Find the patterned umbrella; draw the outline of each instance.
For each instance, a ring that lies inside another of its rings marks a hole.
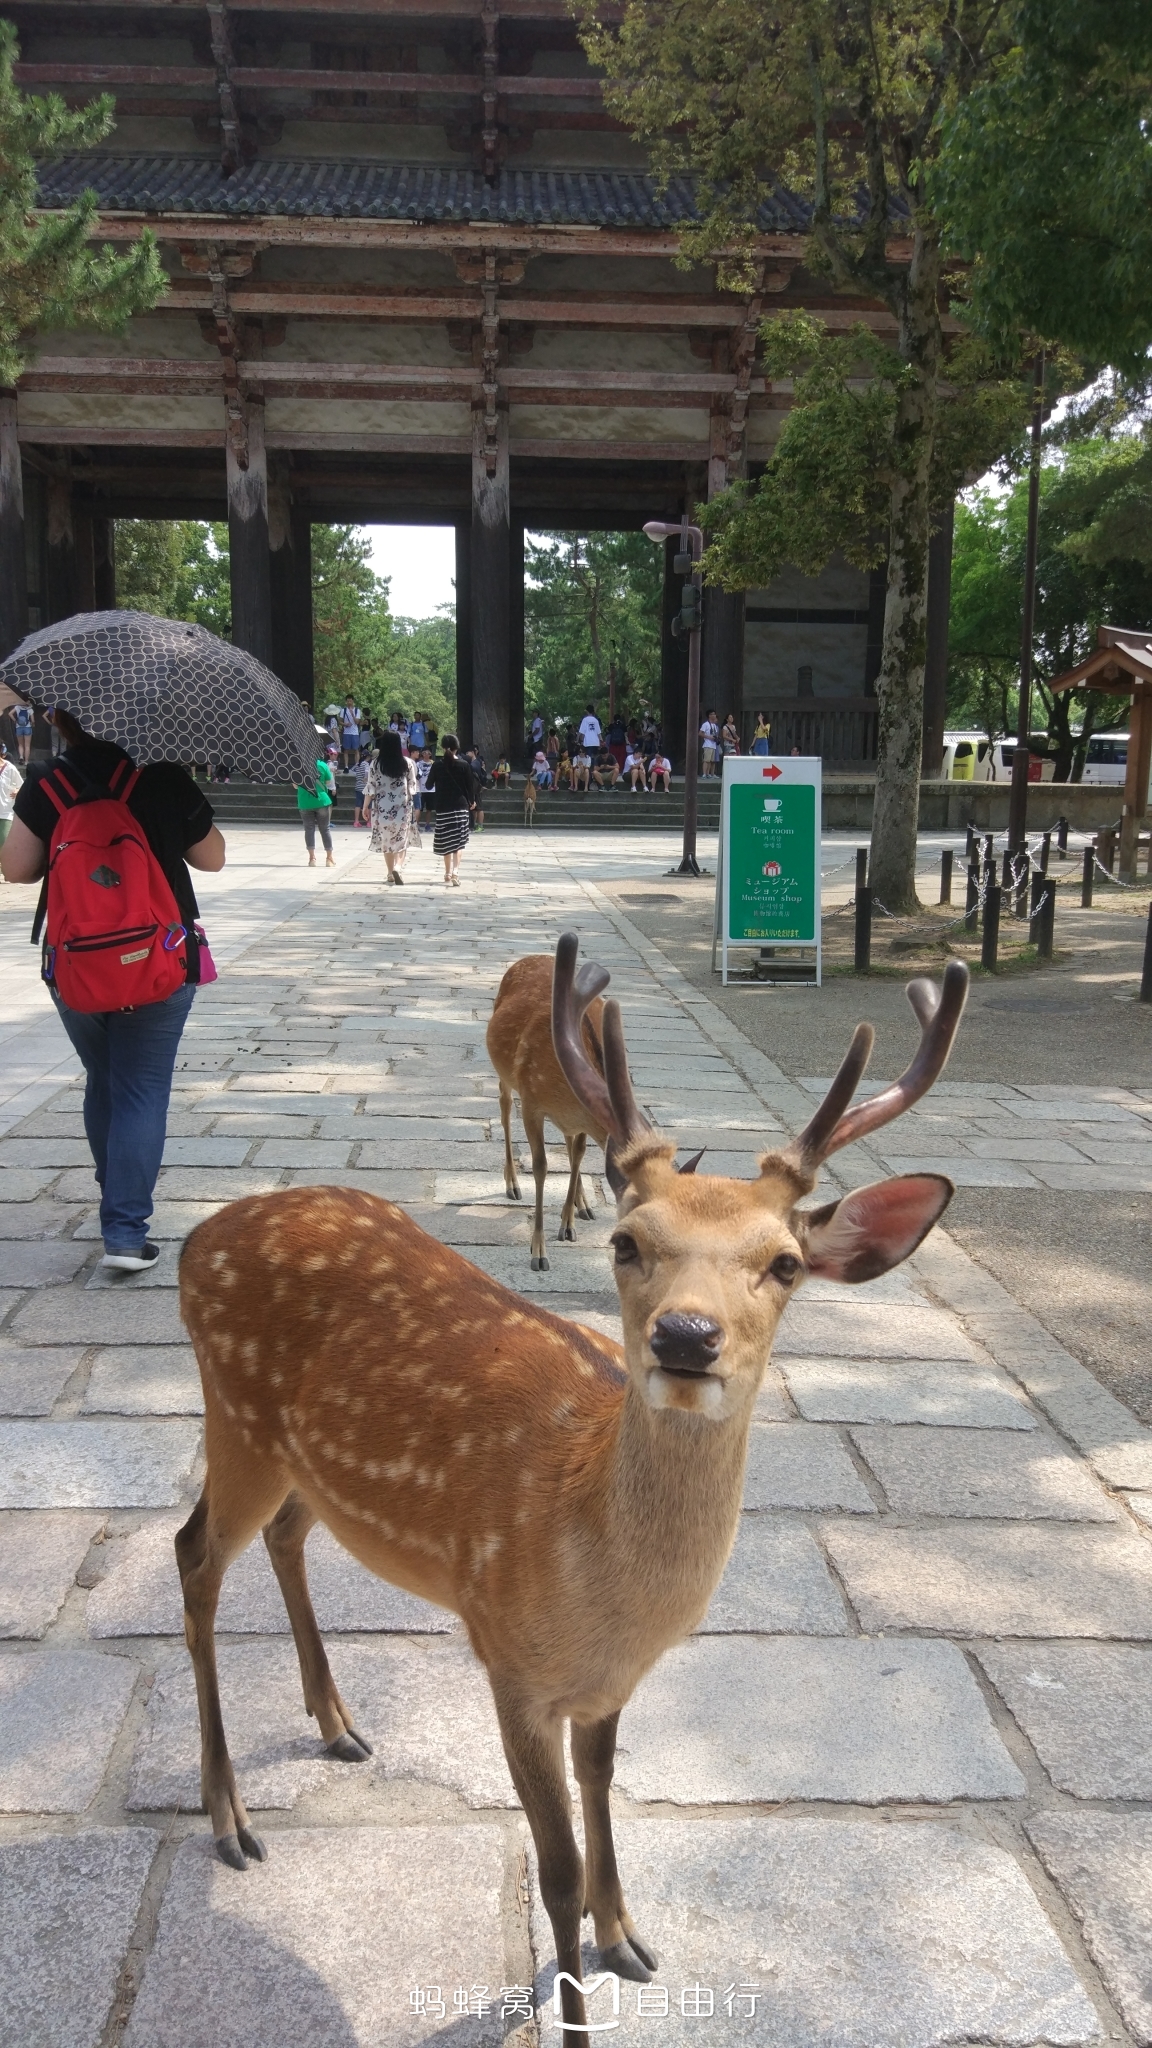
[[[30,634],[0,665],[0,679],[35,707],[65,707],[93,736],[117,742],[139,763],[227,761],[235,773],[256,782],[294,782],[315,789],[317,738],[313,717],[299,698],[254,657],[196,625],[132,611],[81,613]]]

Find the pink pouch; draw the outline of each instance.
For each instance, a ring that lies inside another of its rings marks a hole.
[[[218,979],[218,973],[209,948],[205,933],[200,925],[196,924],[194,928],[199,950],[199,985],[204,986]]]

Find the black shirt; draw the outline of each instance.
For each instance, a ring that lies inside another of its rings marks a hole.
[[[183,922],[191,930],[199,909],[184,856],[186,850],[205,838],[213,825],[213,810],[189,774],[176,763],[154,763],[143,768],[128,800],[128,809],[138,821],[173,892]],[[31,765],[14,805],[14,815],[48,846],[59,815],[50,797],[39,786],[55,766],[73,771],[68,780],[105,786],[118,761],[131,759],[122,749],[109,742],[97,741],[86,746],[69,747],[56,763]]]
[[[471,808],[475,800],[475,786],[472,772],[467,762],[450,755],[441,755],[432,763],[424,790],[433,795],[433,809],[437,814]]]

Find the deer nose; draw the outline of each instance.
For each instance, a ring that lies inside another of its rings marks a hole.
[[[708,1374],[714,1366],[723,1342],[724,1333],[719,1325],[705,1316],[674,1312],[663,1315],[656,1320],[649,1338],[649,1345],[662,1369],[688,1376],[702,1376]]]

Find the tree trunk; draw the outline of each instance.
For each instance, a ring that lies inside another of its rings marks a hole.
[[[894,438],[895,477],[890,498],[890,544],[881,669],[876,683],[879,703],[876,795],[872,836],[870,882],[874,897],[893,913],[910,913],[917,908],[915,876],[927,631],[927,586],[930,531],[930,471],[936,423],[936,385],[941,355],[941,335],[937,300],[940,264],[937,239],[917,230],[901,311],[899,351],[913,374],[898,401]]]

